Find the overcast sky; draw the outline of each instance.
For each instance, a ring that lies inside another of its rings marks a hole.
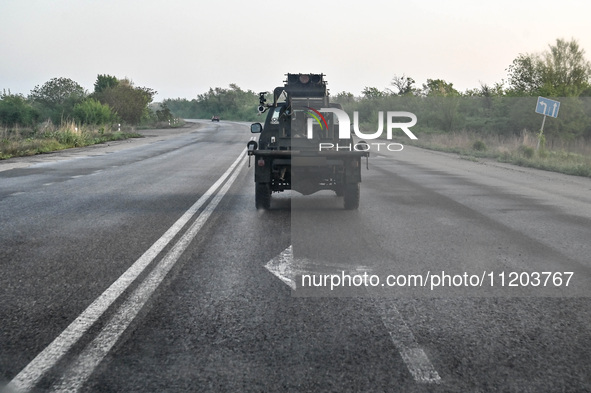
[[[157,101],[167,98],[193,98],[213,87],[226,87],[231,83],[255,91],[271,90],[282,83],[285,73],[323,72],[333,95],[344,90],[359,96],[365,86],[387,89],[394,75],[409,75],[420,85],[428,79],[445,79],[460,91],[478,87],[480,83],[493,84],[506,78],[506,69],[518,54],[543,51],[558,38],[576,39],[591,60],[591,1],[506,0],[486,1],[450,0],[446,1],[308,0],[284,1],[200,0],[0,0],[0,88],[27,95],[35,87],[55,77],[69,77],[91,92],[97,74],[109,74],[119,78],[128,77],[138,86],[150,87],[158,91]]]

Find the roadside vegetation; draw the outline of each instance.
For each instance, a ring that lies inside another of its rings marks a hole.
[[[244,91],[235,84],[230,84],[228,88],[210,88],[208,92],[198,95],[196,99],[189,100],[182,98],[164,100],[163,104],[167,106],[174,115],[186,119],[209,119],[213,116],[217,116],[223,120],[246,121],[261,121],[256,109],[259,103],[258,94],[250,90]]]
[[[460,131],[444,134],[429,134],[419,137],[419,140],[405,142],[405,144],[440,151],[458,154],[461,158],[477,162],[483,159],[493,159],[501,162],[573,175],[591,177],[591,144],[585,140],[567,142],[555,140],[550,148],[542,147],[538,148],[538,134],[524,131],[519,135],[502,136],[497,134],[488,134],[484,135],[467,131]]]
[[[105,130],[105,127],[100,127],[85,125],[80,126],[73,122],[63,123],[58,127],[49,122],[43,127],[39,129],[25,128],[16,128],[0,130],[0,159],[6,159],[14,157],[35,155],[57,151],[75,147],[80,147],[103,143],[110,141],[121,140],[136,137],[141,137],[141,135],[134,132],[128,132]]]
[[[129,79],[120,79],[107,75],[98,75],[93,92],[89,93],[73,80],[66,78],[54,78],[40,86],[36,86],[27,97],[4,91],[0,94],[0,159],[45,153],[74,147],[78,147],[141,136],[133,131],[139,127],[175,127],[182,126],[182,121],[174,117],[165,104],[151,104],[156,91],[149,88],[135,86]]]
[[[411,128],[419,140],[411,141],[398,129],[397,141],[426,148],[456,153],[468,159],[492,158],[504,162],[582,176],[591,176],[591,66],[575,40],[567,41],[559,39],[544,52],[535,54],[520,54],[507,69],[507,79],[492,86],[485,85],[462,92],[457,91],[452,84],[440,79],[428,79],[426,83],[419,87],[413,78],[403,75],[394,77],[389,88],[382,90],[372,87],[365,87],[362,97],[355,97],[349,93],[343,92],[336,95],[336,101],[342,104],[347,113],[359,112],[360,129],[367,134],[378,130],[378,111],[406,111],[414,113],[419,121]],[[547,117],[541,134],[543,115],[535,112],[538,95],[561,102],[557,118]],[[399,122],[408,122],[409,118],[401,118]]]
[[[412,142],[399,130],[400,135],[398,141],[426,148],[456,153],[467,159],[477,160],[483,158],[582,176],[591,176],[591,67],[577,41],[558,39],[541,53],[519,54],[507,68],[507,78],[493,85],[482,84],[478,87],[462,92],[455,89],[452,83],[441,79],[428,79],[420,87],[410,75],[394,76],[389,88],[366,87],[359,98],[348,92],[333,93],[333,100],[341,104],[347,113],[359,112],[359,129],[368,134],[378,130],[378,112],[383,111],[382,118],[389,111],[407,111],[415,114],[419,120],[412,130],[420,139]],[[227,88],[213,88],[191,100],[178,98],[165,100],[164,104],[177,116],[184,118],[210,118],[215,115],[227,120],[260,121],[255,108],[258,104],[258,96],[255,92],[242,90],[234,83]],[[535,112],[538,95],[561,102],[558,118],[546,118],[543,134],[540,134],[543,116]]]
[[[478,87],[460,92],[449,82],[442,79],[429,79],[420,86],[411,76],[395,75],[388,88],[366,87],[359,98],[348,92],[333,93],[333,100],[340,103],[348,114],[358,111],[361,132],[374,133],[378,128],[378,112],[405,111],[414,113],[419,121],[412,129],[419,139],[412,142],[398,129],[398,142],[460,154],[463,158],[476,160],[484,158],[582,176],[591,176],[591,65],[576,40],[558,39],[543,52],[519,54],[508,67],[506,79],[492,85],[482,84]],[[210,119],[214,114],[223,120],[262,121],[257,112],[258,94],[231,84],[226,88],[213,88],[191,100],[182,98],[166,99],[161,103],[151,102],[156,92],[150,88],[134,86],[133,82],[108,75],[98,75],[93,92],[89,93],[74,81],[66,78],[55,78],[33,89],[28,97],[6,93],[0,94],[0,158],[42,153],[58,149],[85,145],[134,136],[131,132],[140,127],[180,127],[184,118]],[[535,112],[538,95],[560,101],[558,117],[546,119],[542,135],[540,132],[543,116]]]

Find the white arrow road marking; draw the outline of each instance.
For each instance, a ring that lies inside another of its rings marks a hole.
[[[368,291],[373,302],[379,313],[383,323],[389,333],[393,343],[396,347],[413,378],[419,383],[438,383],[442,380],[423,350],[417,342],[412,332],[398,311],[394,303],[385,298],[376,298]],[[296,278],[302,274],[315,274],[308,268],[314,264],[309,260],[294,258],[292,245],[268,262],[265,266],[269,271],[289,286],[292,290],[296,290]],[[370,270],[362,266],[352,271],[357,273]],[[331,266],[335,268],[343,268],[336,266]]]
[[[298,273],[297,273],[294,261],[292,248],[291,244],[289,247],[276,257],[269,261],[264,267],[268,270],[282,281],[288,285],[292,290],[296,290],[296,286],[295,279]]]
[[[345,271],[349,274],[356,274],[361,271],[364,272],[369,272],[371,268],[364,266],[359,266],[352,270],[347,266],[337,266],[324,263],[317,264],[310,260],[305,258],[294,258],[292,245],[290,246],[266,264],[265,268],[289,286],[292,290],[296,291],[296,281],[297,277],[303,274],[330,274],[326,272],[327,268],[336,271]]]
[[[195,236],[234,181],[238,173],[245,163],[244,157],[246,150],[245,148],[232,165],[189,210],[128,269],[51,343],[12,380],[5,388],[11,392],[30,392],[39,381],[79,340],[158,255],[217,190],[232,173],[230,179],[211,201],[188,230],[121,307],[95,340],[91,343],[79,357],[79,361],[89,362],[84,367],[84,375],[78,374],[66,389],[70,391],[78,390],[136,315],[188,245]],[[107,339],[112,341],[99,342]],[[98,351],[92,348],[98,347]]]

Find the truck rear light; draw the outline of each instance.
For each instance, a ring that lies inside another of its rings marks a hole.
[[[260,158],[257,163],[259,167],[263,167],[265,166],[265,162],[264,159]]]

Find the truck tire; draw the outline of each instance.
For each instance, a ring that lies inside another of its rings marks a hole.
[[[359,208],[360,194],[360,183],[354,183],[352,184],[346,184],[344,192],[344,208],[347,210],[353,210]]]
[[[267,210],[270,209],[271,197],[271,189],[269,183],[257,183],[255,189],[255,204],[257,209],[263,209]]]

